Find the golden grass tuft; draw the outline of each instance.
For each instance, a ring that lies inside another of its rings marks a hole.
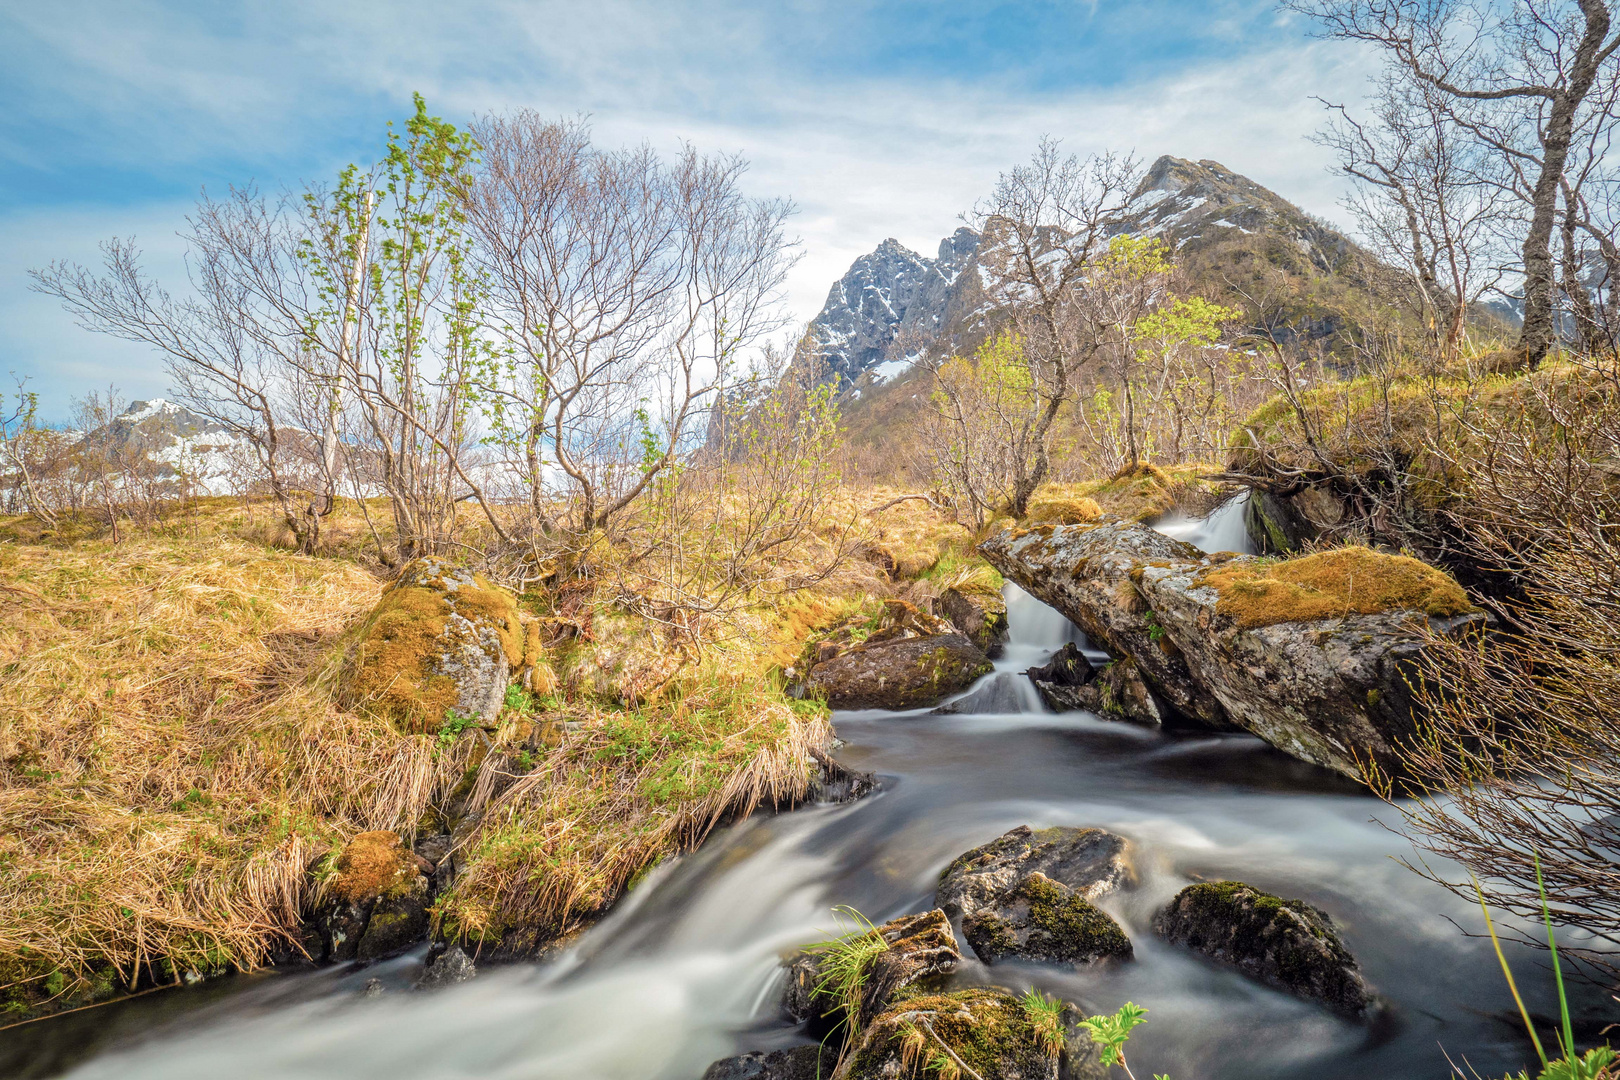
[[[1234,561],[1219,564],[1202,574],[1196,584],[1217,589],[1217,613],[1246,628],[1408,609],[1435,617],[1455,616],[1476,610],[1461,587],[1442,571],[1411,557],[1384,554],[1359,545],[1332,549],[1284,562]]]
[[[56,547],[8,543],[0,606],[0,984],[10,984],[0,1008],[40,1006],[40,986],[55,986],[63,1001],[115,976],[132,985],[144,972],[162,981],[178,971],[261,964],[278,942],[291,942],[309,901],[309,865],[348,835],[370,829],[410,829],[435,794],[461,772],[455,754],[439,754],[431,737],[402,737],[385,722],[344,712],[333,704],[341,633],[376,602],[378,583],[351,563],[264,550],[228,538],[139,536],[115,547],[97,540]]]
[[[360,833],[350,840],[333,864],[333,873],[324,883],[324,891],[349,903],[357,903],[374,898],[399,881],[405,872],[415,873],[414,861],[407,854],[397,832],[385,830],[373,830]]]
[[[506,783],[488,800],[479,832],[468,845],[469,867],[436,906],[436,917],[448,936],[471,942],[497,942],[511,930],[529,935],[522,947],[569,931],[608,905],[637,874],[666,856],[696,846],[724,817],[746,815],[762,804],[782,807],[807,796],[817,757],[830,748],[832,732],[824,706],[787,699],[773,681],[710,669],[683,681],[680,689],[637,711],[581,705],[575,729],[533,770],[517,775],[510,758],[491,754],[480,770],[505,774]],[[481,778],[475,790],[496,791]]]

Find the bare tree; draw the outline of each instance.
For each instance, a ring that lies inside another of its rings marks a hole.
[[[1006,510],[1019,518],[1027,512],[1028,500],[1050,471],[1049,438],[1062,406],[1074,396],[1078,372],[1096,359],[1104,345],[1095,305],[1088,309],[1084,303],[1091,268],[1122,224],[1138,186],[1140,170],[1135,158],[1109,154],[1083,159],[1061,153],[1055,140],[1043,140],[1031,162],[1001,175],[994,193],[973,212],[983,237],[980,259],[989,276],[988,291],[995,304],[1008,312],[1009,325],[1019,339],[1030,376],[1035,410],[1013,435],[1011,462],[1016,473]]]
[[[603,528],[701,440],[701,419],[723,393],[738,353],[784,325],[774,306],[791,259],[782,224],[792,208],[786,201],[748,198],[740,188],[745,164],[739,157],[706,157],[689,148],[667,163],[648,147],[611,151],[594,147],[584,122],[556,121],[524,111],[482,119],[474,127],[484,158],[465,205],[491,291],[492,321],[504,347],[483,380],[493,441],[503,447],[522,475],[534,519],[541,534]]]
[[[1322,20],[1330,36],[1369,43],[1385,51],[1395,77],[1439,93],[1435,101],[1448,120],[1499,155],[1506,177],[1505,189],[1524,201],[1528,212],[1520,241],[1524,318],[1517,347],[1523,365],[1537,365],[1557,340],[1557,264],[1551,245],[1572,147],[1583,127],[1607,127],[1614,121],[1607,94],[1592,92],[1615,77],[1614,59],[1620,36],[1613,32],[1610,5],[1603,0],[1288,0],[1287,6]]]
[[[1344,106],[1325,103],[1338,117],[1317,139],[1338,153],[1343,172],[1358,181],[1358,189],[1344,200],[1376,254],[1406,272],[1418,309],[1441,361],[1456,355],[1465,337],[1468,312],[1503,279],[1494,242],[1500,221],[1511,214],[1499,157],[1453,121],[1443,92],[1430,84],[1395,78],[1388,72],[1381,78],[1370,121],[1356,120]]]

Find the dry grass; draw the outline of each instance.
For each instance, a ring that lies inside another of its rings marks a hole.
[[[491,754],[483,761],[471,811],[484,811],[480,829],[467,846],[471,865],[437,906],[436,915],[448,935],[473,942],[495,942],[516,933],[506,946],[519,950],[569,930],[610,903],[637,874],[666,856],[695,846],[727,815],[745,816],[762,804],[789,805],[806,797],[816,757],[828,750],[833,735],[823,706],[787,700],[772,681],[710,671],[691,677],[655,705],[634,711],[585,706],[577,714],[579,724],[533,770],[523,771],[517,755]],[[476,806],[476,793],[489,792],[487,807]]]
[[[1408,609],[1437,617],[1453,616],[1477,610],[1457,582],[1442,571],[1413,558],[1382,553],[1352,545],[1281,562],[1262,560],[1225,562],[1202,574],[1197,583],[1218,590],[1217,612],[1244,628]]]
[[[308,865],[332,845],[363,829],[410,829],[437,790],[460,771],[451,755],[437,755],[431,737],[402,737],[387,723],[345,713],[333,705],[338,636],[376,602],[379,583],[354,564],[269,551],[215,535],[197,539],[169,536],[135,538],[115,547],[95,540],[61,547],[0,543],[5,603],[0,604],[0,976],[12,1007],[37,1005],[42,985],[68,997],[112,976],[131,985],[145,973],[164,981],[179,970],[260,964],[279,940],[289,940],[309,899]]]

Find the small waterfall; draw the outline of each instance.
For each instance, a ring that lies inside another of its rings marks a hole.
[[[940,708],[940,712],[980,715],[1007,715],[1049,712],[1026,673],[1029,668],[1046,664],[1055,652],[1072,640],[1084,644],[1084,636],[1065,616],[1009,581],[1002,587],[1008,614],[1008,638],[1002,656],[994,662],[995,670],[961,695]]]
[[[1241,554],[1256,554],[1247,532],[1244,520],[1250,493],[1245,491],[1221,504],[1205,518],[1189,518],[1178,514],[1168,516],[1151,527],[1167,536],[1190,543],[1205,553],[1230,552]]]

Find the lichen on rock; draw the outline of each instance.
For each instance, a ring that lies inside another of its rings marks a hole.
[[[1068,888],[1086,901],[1094,901],[1127,881],[1131,875],[1126,840],[1103,829],[1060,827],[1037,830],[1021,825],[985,845],[968,851],[951,862],[941,873],[936,901],[947,914],[966,920],[1010,892],[1031,875],[1039,874]]]
[[[383,593],[379,603],[360,628],[347,662],[343,688],[349,706],[387,716],[407,732],[437,731],[449,712],[486,723],[495,722],[514,672],[540,658],[525,654],[539,639],[523,627],[514,597],[478,575],[437,558],[422,558],[409,563]]]

